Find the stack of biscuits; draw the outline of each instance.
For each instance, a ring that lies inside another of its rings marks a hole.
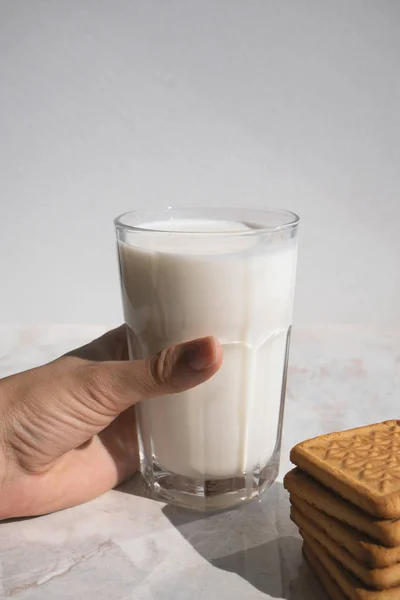
[[[284,485],[290,494],[291,506],[291,518],[298,527],[304,540],[303,552],[308,563],[317,575],[330,598],[337,600],[400,600],[400,421],[389,421],[343,432],[324,435],[297,445],[291,452],[291,460],[297,467],[286,475]]]

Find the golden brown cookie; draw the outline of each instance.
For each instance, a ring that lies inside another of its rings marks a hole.
[[[342,546],[359,562],[370,568],[381,568],[386,567],[400,563],[400,546],[390,548],[377,544],[367,536],[332,517],[330,517],[293,494],[291,497],[291,501],[294,507],[305,517],[320,528],[331,538],[341,546]]]
[[[305,517],[292,505],[291,512],[291,518],[308,539],[312,538],[318,542],[327,552],[355,576],[364,584],[374,589],[387,589],[397,587],[400,589],[400,563],[387,567],[376,569],[370,569],[358,561],[342,547],[338,544],[316,525]]]
[[[334,580],[329,573],[307,545],[305,542],[303,545],[303,553],[307,562],[318,578],[324,589],[331,600],[348,600],[348,598]]]
[[[374,518],[334,493],[319,483],[311,477],[296,467],[286,475],[284,479],[284,486],[290,493],[312,505],[327,514],[335,518],[368,535],[379,544],[386,546],[400,546],[400,520],[386,520]]]
[[[373,516],[388,519],[400,519],[400,421],[387,421],[376,424],[336,433],[327,434],[301,443],[291,450],[291,461],[321,483]]]
[[[385,590],[374,590],[364,585],[341,565],[314,539],[301,532],[305,542],[306,550],[308,554],[312,553],[313,557],[318,557],[319,562],[329,574],[345,595],[350,600],[400,600],[400,587],[393,588]],[[318,564],[317,562],[315,569],[317,572]]]

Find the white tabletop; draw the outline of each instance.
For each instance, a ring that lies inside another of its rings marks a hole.
[[[289,520],[289,502],[281,482],[284,474],[290,467],[288,456],[290,447],[300,440],[325,432],[398,417],[398,396],[400,389],[400,337],[398,333],[349,327],[294,330],[287,398],[281,474],[261,502],[254,502],[236,510],[207,516],[184,511],[149,499],[138,476],[123,486],[87,504],[52,515],[0,524],[0,597],[16,600],[87,600],[255,600],[271,598],[297,600],[317,600],[325,596],[303,562],[300,541],[296,528]],[[103,332],[103,327],[56,327],[0,328],[0,377],[39,364]]]

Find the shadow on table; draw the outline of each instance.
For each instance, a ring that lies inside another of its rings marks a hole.
[[[163,512],[185,539],[214,567],[235,574],[244,579],[256,589],[275,598],[284,598],[290,600],[319,600],[325,597],[317,582],[304,562],[301,551],[302,542],[298,535],[297,529],[290,520],[288,496],[281,483],[275,483],[266,493],[261,502],[253,502],[234,510],[209,514],[195,513],[169,505],[163,507]]]
[[[320,600],[326,598],[318,583],[305,564],[301,551],[302,543],[295,525],[291,522],[288,496],[281,483],[275,483],[264,495],[260,502],[254,501],[235,510],[206,513],[200,513],[169,505],[163,506],[162,511],[171,523],[202,557],[216,568],[236,574],[258,590],[274,598],[284,598],[288,600]],[[119,491],[142,497],[152,498],[140,474],[138,474],[117,488]]]
[[[46,515],[37,515],[37,516],[17,517],[1,520],[0,521],[0,528],[2,524],[15,523],[22,521],[28,521],[38,519]]]
[[[152,497],[148,487],[140,473],[136,473],[135,475],[115,488],[118,491],[126,493],[132,495],[140,497],[147,498],[151,499]]]

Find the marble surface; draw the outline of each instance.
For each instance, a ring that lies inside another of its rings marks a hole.
[[[288,499],[282,485],[282,476],[290,467],[288,456],[290,447],[302,439],[325,432],[398,417],[398,396],[400,389],[400,331],[389,332],[351,327],[326,327],[294,330],[287,398],[281,471],[278,480],[259,502],[254,502],[236,510],[205,516],[168,506],[148,498],[139,475],[120,487],[87,504],[48,516],[0,523],[0,598],[19,600],[105,599],[122,600],[265,600],[269,598],[295,600],[322,600],[325,596],[301,557],[301,543],[296,528],[290,521]],[[103,332],[103,327],[4,327],[0,328],[0,377],[43,363]]]

